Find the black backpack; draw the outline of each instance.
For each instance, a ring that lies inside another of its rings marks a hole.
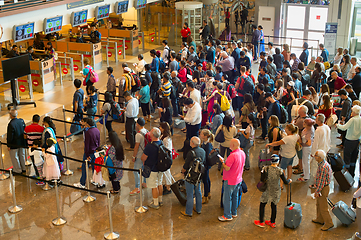
[[[253,97],[253,95],[255,88],[252,78],[249,76],[248,76],[245,78],[243,78],[241,75],[240,80],[243,79],[244,79],[244,81],[243,89],[237,89],[237,93],[238,92],[244,95],[247,93],[251,94]],[[241,80],[240,83],[241,85]]]
[[[152,80],[151,89],[155,90],[157,91],[160,87],[161,81],[161,77],[159,73],[157,72],[152,72],[151,75]]]
[[[113,119],[113,120],[117,120],[120,119],[120,118],[122,114],[121,109],[119,103],[118,103],[114,101],[111,104],[111,115]]]
[[[155,143],[151,143],[158,148],[158,160],[157,167],[158,171],[163,172],[167,171],[171,167],[172,163],[172,152],[163,145],[163,143],[162,143],[159,145]]]
[[[174,50],[172,49],[170,49],[168,45],[165,49],[169,50],[168,51],[168,55],[165,57],[168,59],[168,63],[172,62],[171,61],[171,56],[170,56],[172,51]]]
[[[184,180],[191,184],[196,185],[202,180],[202,175],[205,171],[205,168],[203,163],[201,159],[196,157],[196,155],[194,151],[192,149],[191,152],[193,156],[193,162],[188,170]]]
[[[280,122],[281,124],[285,124],[287,121],[288,117],[288,113],[284,106],[280,104],[280,109],[281,115]]]

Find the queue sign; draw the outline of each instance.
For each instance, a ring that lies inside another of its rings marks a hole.
[[[21,25],[15,25],[13,28],[13,36],[14,42],[17,42],[30,39],[34,37],[34,22],[30,23],[29,23]]]
[[[44,23],[44,30],[45,34],[46,34],[59,31],[62,29],[63,16],[57,16],[59,17],[49,18],[45,18]]]
[[[82,10],[84,11],[74,12],[72,13],[71,18],[71,23],[73,27],[82,25],[87,23],[88,10]]]

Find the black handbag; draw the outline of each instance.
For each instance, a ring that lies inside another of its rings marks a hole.
[[[225,142],[225,138],[223,130],[223,126],[222,128],[218,133],[215,138],[215,141],[221,143]]]
[[[206,159],[206,161],[207,165],[211,167],[212,166],[218,163],[219,159],[218,154],[219,154],[219,150],[217,149],[213,149],[210,153]]]
[[[142,176],[145,178],[149,178],[149,177],[151,173],[151,168],[149,166],[145,165],[144,164],[144,168],[142,172]]]
[[[263,169],[265,172],[261,174],[265,174],[265,177],[263,181],[259,181],[257,185],[257,189],[262,192],[265,192],[267,188],[267,181],[268,175],[268,171],[266,171],[266,168]]]

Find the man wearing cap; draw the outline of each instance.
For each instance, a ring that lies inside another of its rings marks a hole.
[[[148,130],[144,128],[145,124],[145,122],[144,118],[140,117],[137,121],[136,126],[137,134],[136,132],[135,139],[135,144],[133,153],[132,160],[134,163],[134,169],[139,169],[143,168],[143,163],[141,159],[146,143],[146,141],[148,145],[150,139],[148,138],[147,140],[146,135],[148,132]],[[130,192],[130,196],[136,195],[140,193],[140,177],[138,172],[133,172],[135,180],[135,189]],[[146,186],[145,181],[145,177],[144,179],[143,177],[144,181],[142,184],[144,188]]]
[[[202,109],[199,103],[194,101],[190,98],[186,98],[184,102],[185,107],[185,111],[187,111],[186,116],[179,116],[185,121],[186,125],[187,132],[186,135],[186,139],[189,140],[194,136],[198,137],[201,124],[202,116]]]
[[[223,222],[226,221],[230,221],[237,217],[237,210],[239,198],[239,188],[241,187],[243,171],[244,169],[246,155],[240,148],[240,143],[238,139],[232,139],[230,143],[230,148],[232,152],[225,161],[222,157],[219,158],[222,164],[223,168],[223,190],[224,188],[223,196],[224,214],[218,217],[218,220]]]
[[[321,229],[322,231],[326,231],[334,227],[328,208],[327,198],[328,198],[331,180],[332,173],[331,168],[329,164],[326,160],[326,153],[322,150],[318,150],[314,157],[318,164],[317,172],[316,173],[315,184],[308,186],[311,188],[315,188],[315,192],[314,195],[317,200],[316,207],[317,211],[317,215],[316,219],[313,219],[312,222],[323,225]]]
[[[361,111],[361,107],[357,105],[356,105],[352,107],[352,111],[350,120],[345,124],[336,124],[336,127],[341,130],[346,131],[347,131],[345,139],[344,150],[344,160],[347,168],[352,176],[354,177],[355,173],[355,167],[358,156],[359,150],[359,146],[361,135],[361,119],[360,115]]]

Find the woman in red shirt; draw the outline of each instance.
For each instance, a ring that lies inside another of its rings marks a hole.
[[[187,70],[185,66],[186,64],[184,60],[180,61],[180,69],[178,73],[178,77],[182,83],[185,83],[187,80]]]
[[[319,108],[317,114],[317,115],[322,113],[323,114],[325,115],[326,121],[332,115],[330,114],[335,114],[335,111],[329,95],[325,95],[321,98],[323,98],[323,103]]]
[[[191,35],[191,31],[189,27],[188,28],[188,23],[186,22],[185,21],[183,29],[181,29],[182,42],[187,42],[187,37]]]

